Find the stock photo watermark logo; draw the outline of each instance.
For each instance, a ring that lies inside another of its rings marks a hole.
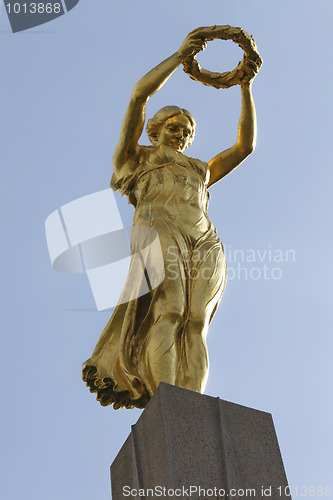
[[[214,266],[219,267],[226,259],[228,272],[227,273],[228,281],[237,280],[270,280],[277,281],[282,279],[286,264],[294,263],[296,260],[296,255],[295,250],[289,249],[277,249],[268,244],[264,249],[235,249],[229,244],[225,249],[225,253],[217,256],[209,251],[205,252],[199,250],[188,251],[180,253],[179,249],[176,245],[168,247],[165,264],[168,271],[168,278],[171,280],[177,280],[180,273],[187,279],[192,281],[209,280],[211,275],[211,271]]]
[[[45,221],[46,238],[51,264],[55,270],[66,273],[86,273],[98,311],[113,308],[118,304],[127,303],[149,293],[160,285],[166,276],[170,280],[186,279],[192,282],[211,279],[212,270],[225,266],[225,257],[228,264],[228,280],[281,280],[286,266],[296,261],[295,251],[291,249],[274,249],[270,243],[265,249],[235,249],[230,245],[217,255],[213,252],[191,251],[182,253],[177,245],[169,246],[166,250],[165,262],[158,234],[154,228],[145,226],[124,227],[113,191],[108,189],[78,199],[64,205],[50,214]]]
[[[23,31],[49,22],[63,15],[74,8],[78,4],[80,0],[3,0],[12,30],[13,33]]]
[[[270,280],[277,281],[282,279],[286,265],[296,262],[296,252],[292,249],[282,249],[274,248],[270,244],[262,249],[235,249],[230,245],[225,249],[226,257],[228,264],[228,280],[263,280],[267,281]]]
[[[55,270],[66,273],[86,273],[98,311],[111,308],[122,303],[126,303],[148,293],[154,289],[163,281],[165,274],[163,256],[159,239],[156,231],[152,228],[144,226],[139,226],[126,229],[123,225],[112,189],[107,189],[102,191],[80,198],[65,205],[51,213],[45,221],[45,227],[47,244],[52,266]]]

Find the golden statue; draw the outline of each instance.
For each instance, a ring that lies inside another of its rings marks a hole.
[[[144,295],[127,302],[119,302],[101,336],[91,358],[84,363],[82,376],[91,392],[97,393],[97,400],[104,406],[113,404],[115,408],[144,408],[161,381],[198,392],[204,391],[208,368],[208,357],[206,339],[208,327],[222,296],[226,279],[226,262],[222,245],[207,215],[208,188],[231,172],[254,150],[256,133],[255,108],[251,92],[251,84],[261,64],[253,39],[241,29],[228,26],[195,29],[186,37],[179,50],[150,71],[135,85],[122,125],[120,139],[113,157],[114,172],[110,186],[124,194],[135,207],[133,228],[149,227],[157,231],[163,255],[165,277],[161,284]],[[214,157],[208,163],[186,156],[183,152],[193,141],[196,123],[190,112],[175,106],[167,106],[158,111],[148,122],[146,131],[153,146],[143,146],[138,144],[145,122],[145,110],[148,99],[161,88],[181,63],[192,78],[220,88],[240,83],[242,101],[237,140],[233,146]],[[234,72],[219,74],[206,72],[195,62],[195,55],[206,47],[206,41],[216,38],[231,38],[243,47],[246,55]],[[142,236],[133,229],[131,239],[131,254],[143,247]],[[128,282],[135,279],[130,267]]]

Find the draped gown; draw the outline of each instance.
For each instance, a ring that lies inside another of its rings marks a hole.
[[[115,409],[122,408],[145,407],[158,385],[162,381],[199,392],[203,391],[208,371],[208,358],[206,342],[207,329],[222,296],[226,278],[226,263],[222,244],[216,234],[215,228],[207,217],[209,171],[207,163],[188,157],[168,146],[143,146],[140,163],[134,173],[126,177],[118,178],[113,174],[110,187],[124,194],[135,207],[131,240],[132,259],[125,287],[137,290],[142,285],[134,261],[134,255],[145,247],[146,232],[134,230],[150,228],[157,232],[164,263],[164,279],[159,285],[140,296],[135,292],[129,300],[124,301],[124,291],[90,358],[83,365],[82,377],[91,392],[97,393],[97,399],[103,407],[113,403]]]

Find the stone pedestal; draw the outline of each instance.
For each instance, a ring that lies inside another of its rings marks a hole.
[[[228,499],[289,500],[287,480],[271,415],[267,413],[162,383],[132,429],[131,433],[111,466],[112,500],[123,500],[127,498],[131,500],[160,498],[207,500]]]

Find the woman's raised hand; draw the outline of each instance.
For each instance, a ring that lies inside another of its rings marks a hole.
[[[248,86],[251,84],[255,77],[258,73],[260,67],[256,62],[251,60],[248,57],[243,66],[244,74],[241,84],[241,86]]]
[[[190,55],[195,52],[203,50],[206,46],[206,42],[201,33],[201,28],[197,28],[190,32],[186,37],[184,41],[178,51],[178,54],[184,58]]]

